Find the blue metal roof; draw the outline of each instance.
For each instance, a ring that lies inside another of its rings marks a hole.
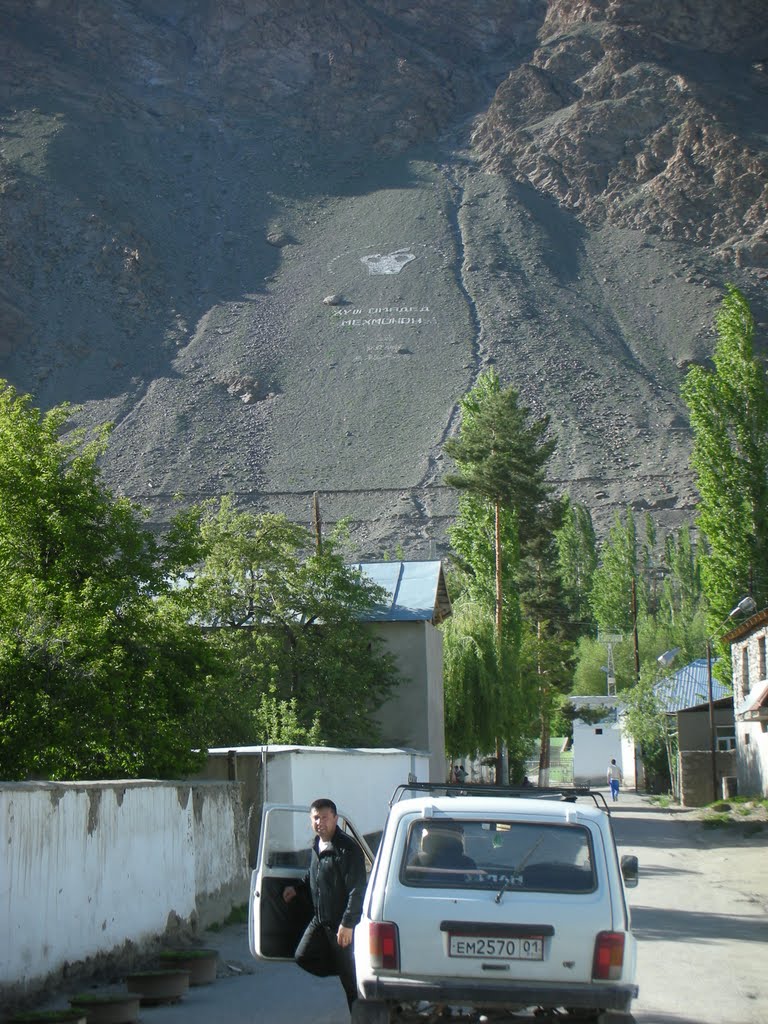
[[[696,659],[670,676],[663,679],[654,687],[655,691],[668,712],[671,713],[708,703],[707,659]],[[732,691],[713,677],[712,686],[713,701],[732,695]]]
[[[373,609],[363,617],[365,621],[428,621],[437,624],[452,613],[443,573],[441,560],[431,561],[396,561],[357,563],[355,567],[373,582],[385,590],[387,595],[385,603]]]

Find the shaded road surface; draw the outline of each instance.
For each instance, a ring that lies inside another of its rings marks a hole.
[[[633,794],[625,794],[611,810],[620,851],[638,853],[642,880],[637,888],[629,891],[634,930],[638,939],[638,979],[641,994],[634,1007],[637,1024],[766,1024],[768,1020],[768,970],[765,965],[768,936],[768,830],[746,837],[742,827],[706,831],[690,812],[680,809],[660,809]]]
[[[768,970],[765,964],[768,938],[768,830],[747,839],[738,831],[706,831],[687,811],[656,808],[646,799],[627,792],[612,809],[620,853],[636,853],[640,859],[641,879],[638,888],[628,891],[639,944],[638,980],[641,994],[633,1009],[637,1024],[766,1024],[768,1020]],[[205,944],[221,950],[219,977],[213,986],[193,988],[179,1005],[142,1009],[141,1024],[262,1024],[346,1024],[349,1018],[339,980],[312,978],[291,964],[268,964],[254,961],[249,954],[246,926],[234,926],[204,935]],[[61,995],[54,1005],[65,1004]]]

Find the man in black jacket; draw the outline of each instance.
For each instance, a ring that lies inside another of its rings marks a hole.
[[[312,848],[309,870],[300,884],[311,896],[314,914],[295,952],[296,963],[309,973],[319,976],[339,975],[350,1009],[357,996],[357,988],[352,943],[354,927],[360,921],[363,896],[366,884],[365,856],[357,843],[338,828],[337,807],[331,799],[321,798],[314,801],[310,809],[312,827],[316,835]],[[284,901],[289,902],[297,896],[297,887],[287,886],[283,892]]]

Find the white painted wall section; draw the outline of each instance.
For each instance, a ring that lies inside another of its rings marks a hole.
[[[0,998],[32,992],[64,966],[123,948],[127,940],[137,945],[162,936],[175,918],[193,927],[224,918],[232,907],[247,900],[247,846],[239,786],[225,783],[169,783],[143,782],[9,783],[0,784]]]
[[[625,786],[635,784],[627,779],[627,749],[623,742],[616,698],[612,697],[573,697],[570,702],[578,709],[582,707],[593,712],[597,709],[606,708],[608,712],[598,721],[575,719],[573,725],[573,776],[575,785],[607,786],[607,767],[614,757],[625,775]],[[634,762],[632,758],[629,767],[631,776],[634,781]]]
[[[389,801],[396,787],[411,780],[429,781],[430,759],[427,753],[391,748],[332,748],[271,746],[266,749],[266,803],[286,803],[307,806],[316,798],[327,797],[333,800],[339,809],[346,812],[356,827],[364,834],[381,830],[386,819]],[[259,756],[259,748],[237,748],[239,757],[251,750]]]

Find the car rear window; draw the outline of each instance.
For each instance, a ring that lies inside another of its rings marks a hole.
[[[413,822],[410,827],[400,873],[401,881],[406,885],[424,888],[474,888],[502,891],[526,890],[566,894],[591,892],[595,887],[594,861],[589,830],[581,825],[489,820],[430,819]]]

